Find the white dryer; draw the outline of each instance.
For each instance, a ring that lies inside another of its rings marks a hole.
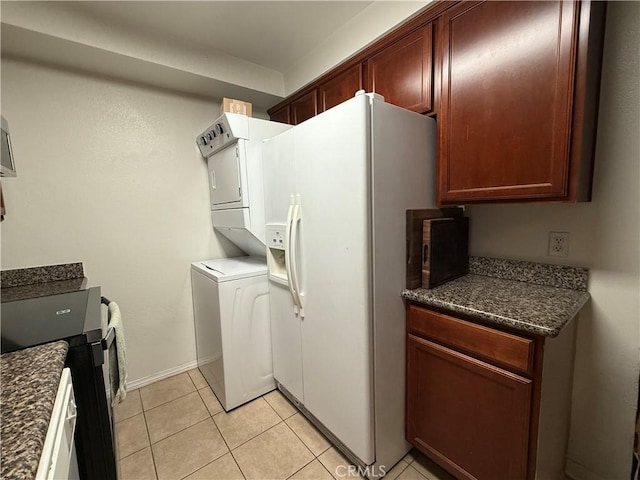
[[[265,256],[265,230],[262,155],[262,141],[291,128],[291,125],[254,118],[232,113],[224,113],[210,127],[197,137],[197,144],[203,157],[207,159],[208,164],[212,223],[215,229],[234,243],[249,255]]]
[[[267,267],[264,259],[257,257],[237,257],[192,263],[191,276],[196,338],[197,358],[198,367],[225,410],[228,411],[274,389],[275,385],[273,381]]]

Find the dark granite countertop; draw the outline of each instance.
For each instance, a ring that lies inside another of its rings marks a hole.
[[[590,298],[587,288],[588,271],[583,268],[550,265],[528,262],[472,257],[470,261],[470,274],[432,289],[403,290],[402,294],[403,298],[426,306],[430,306],[531,333],[538,335],[556,337],[562,329],[580,310]]]
[[[17,301],[46,296],[73,292],[83,290],[87,287],[87,281],[86,277],[74,279],[48,282],[5,288],[0,289],[0,302],[6,302]]]
[[[2,460],[0,470],[0,478],[21,480],[35,478],[50,420],[69,344],[63,341],[56,342],[0,355],[0,373],[2,385],[0,396],[0,456]]]
[[[71,292],[85,289],[87,285],[87,280],[84,276],[82,263],[64,264],[8,270],[0,271],[0,282],[2,287],[0,291],[0,302],[8,302]]]

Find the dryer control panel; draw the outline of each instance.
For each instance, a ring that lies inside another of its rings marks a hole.
[[[233,143],[240,139],[249,139],[249,121],[246,115],[230,113],[225,113],[216,120],[216,121],[197,137],[196,142],[203,157],[207,158],[228,145]]]

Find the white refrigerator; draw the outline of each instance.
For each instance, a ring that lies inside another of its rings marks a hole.
[[[280,390],[356,464],[365,468],[365,476],[374,477],[389,470],[409,449],[404,436],[405,314],[401,291],[405,285],[405,210],[434,207],[435,120],[389,104],[376,94],[361,94],[266,141],[263,148],[266,232],[274,377]]]

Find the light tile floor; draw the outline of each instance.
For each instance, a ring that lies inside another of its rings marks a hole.
[[[273,391],[228,413],[225,412],[199,371],[195,369],[129,392],[125,401],[114,408],[115,432],[117,437],[120,480],[198,480],[272,479],[327,480],[358,477],[349,468],[349,463],[314,426],[313,427],[279,391]],[[453,480],[451,476],[420,454],[411,450],[384,478],[390,480]]]

